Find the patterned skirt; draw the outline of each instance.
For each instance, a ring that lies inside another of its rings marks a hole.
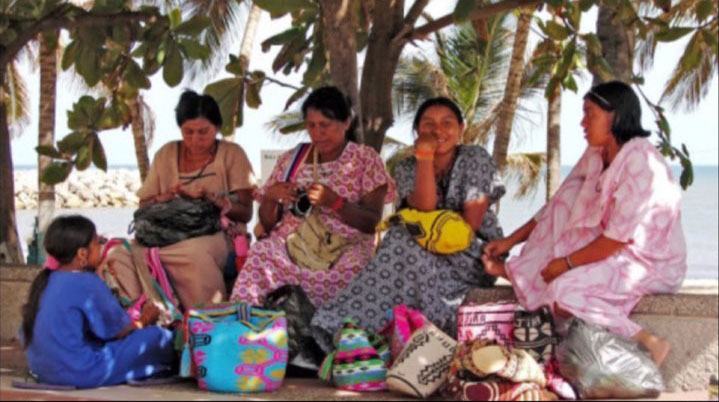
[[[386,311],[399,304],[420,310],[430,321],[455,338],[457,308],[462,302],[468,290],[474,287],[491,287],[497,279],[485,273],[481,260],[482,243],[477,241],[465,251],[446,256],[433,254],[422,248],[403,227],[393,227],[386,234],[379,247],[375,256],[356,278],[334,298],[318,309],[311,323],[313,335],[318,344],[327,352],[333,349],[332,338],[340,330],[344,318],[353,317],[359,327],[372,332],[379,331],[387,322]]]

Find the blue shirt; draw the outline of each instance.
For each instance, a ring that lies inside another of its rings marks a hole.
[[[79,382],[84,383],[104,383],[111,374],[117,358],[115,350],[108,343],[131,323],[131,319],[122,308],[105,283],[94,272],[75,272],[59,271],[51,274],[47,285],[41,297],[35,321],[32,341],[25,352],[31,370],[37,374],[41,381],[52,379],[53,383],[75,384]]]

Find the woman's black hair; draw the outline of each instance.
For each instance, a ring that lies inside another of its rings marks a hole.
[[[453,101],[448,98],[444,97],[435,97],[426,100],[421,104],[416,113],[414,118],[413,125],[413,129],[417,131],[421,118],[427,109],[434,106],[442,106],[446,107],[452,111],[457,119],[460,125],[464,122],[461,110],[459,108]]]
[[[54,258],[61,264],[67,264],[72,261],[80,248],[89,246],[96,233],[96,228],[92,221],[80,215],[56,217],[47,228],[44,240],[44,246],[48,254]],[[27,348],[32,342],[34,325],[41,297],[48,283],[52,271],[46,268],[36,276],[31,285],[27,302],[22,309],[23,321],[22,325],[23,333],[23,347]]]
[[[349,118],[353,120],[345,133],[345,139],[349,141],[356,142],[357,140],[355,131],[358,123],[356,117],[352,119],[352,100],[336,87],[332,86],[325,86],[316,89],[306,98],[301,107],[303,118],[306,118],[308,109],[314,109],[322,113],[322,115],[330,119],[342,122],[346,122]]]
[[[592,88],[585,94],[584,99],[589,100],[599,106],[602,110],[614,113],[611,130],[618,144],[622,145],[635,137],[648,137],[651,133],[641,127],[641,107],[639,99],[630,86],[620,81],[611,81],[600,84]]]
[[[197,118],[204,118],[210,122],[218,128],[222,127],[222,118],[219,107],[214,98],[208,95],[201,95],[191,90],[186,90],[182,94],[178,103],[175,109],[176,115],[176,119],[178,126],[182,126],[185,121]]]

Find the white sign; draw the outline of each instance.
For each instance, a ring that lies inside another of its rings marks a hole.
[[[264,184],[269,178],[280,155],[288,150],[261,150],[260,182],[260,186]]]

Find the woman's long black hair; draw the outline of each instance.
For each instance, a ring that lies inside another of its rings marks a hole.
[[[71,262],[77,253],[78,249],[89,246],[96,233],[95,225],[88,219],[79,215],[57,217],[49,226],[45,235],[44,244],[47,254],[53,257],[61,264],[67,264]],[[32,343],[34,326],[42,294],[47,286],[52,270],[44,268],[36,277],[31,285],[27,302],[22,308],[23,347],[26,348]]]

